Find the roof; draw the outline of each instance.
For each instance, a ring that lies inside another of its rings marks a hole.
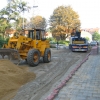
[[[32,31],[30,30],[42,31],[46,31],[43,29],[37,29],[33,28],[35,29],[22,29],[25,31],[30,31],[28,30]]]

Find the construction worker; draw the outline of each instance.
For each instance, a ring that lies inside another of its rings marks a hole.
[[[59,44],[57,40],[57,42],[57,49],[58,51],[58,46]]]

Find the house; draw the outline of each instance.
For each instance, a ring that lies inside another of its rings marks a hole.
[[[98,32],[100,35],[100,28]]]
[[[10,37],[12,37],[16,31],[17,30],[10,29],[6,29],[5,32],[5,34],[9,36]]]
[[[52,33],[50,32],[46,32],[48,33],[45,33],[46,38],[48,38],[52,37]]]
[[[89,38],[90,43],[92,40],[92,34],[89,32],[85,31],[81,31],[81,37],[85,38]]]

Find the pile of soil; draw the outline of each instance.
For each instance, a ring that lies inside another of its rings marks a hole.
[[[12,63],[11,61],[7,60],[0,60],[0,100],[9,100],[14,97],[17,91],[20,87],[21,86],[26,83],[34,79],[35,79],[36,75],[33,73],[28,71],[28,67],[24,66],[18,66]]]

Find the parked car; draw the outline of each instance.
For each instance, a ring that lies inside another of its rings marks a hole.
[[[97,46],[99,44],[95,41],[92,41],[90,44],[90,46]]]

